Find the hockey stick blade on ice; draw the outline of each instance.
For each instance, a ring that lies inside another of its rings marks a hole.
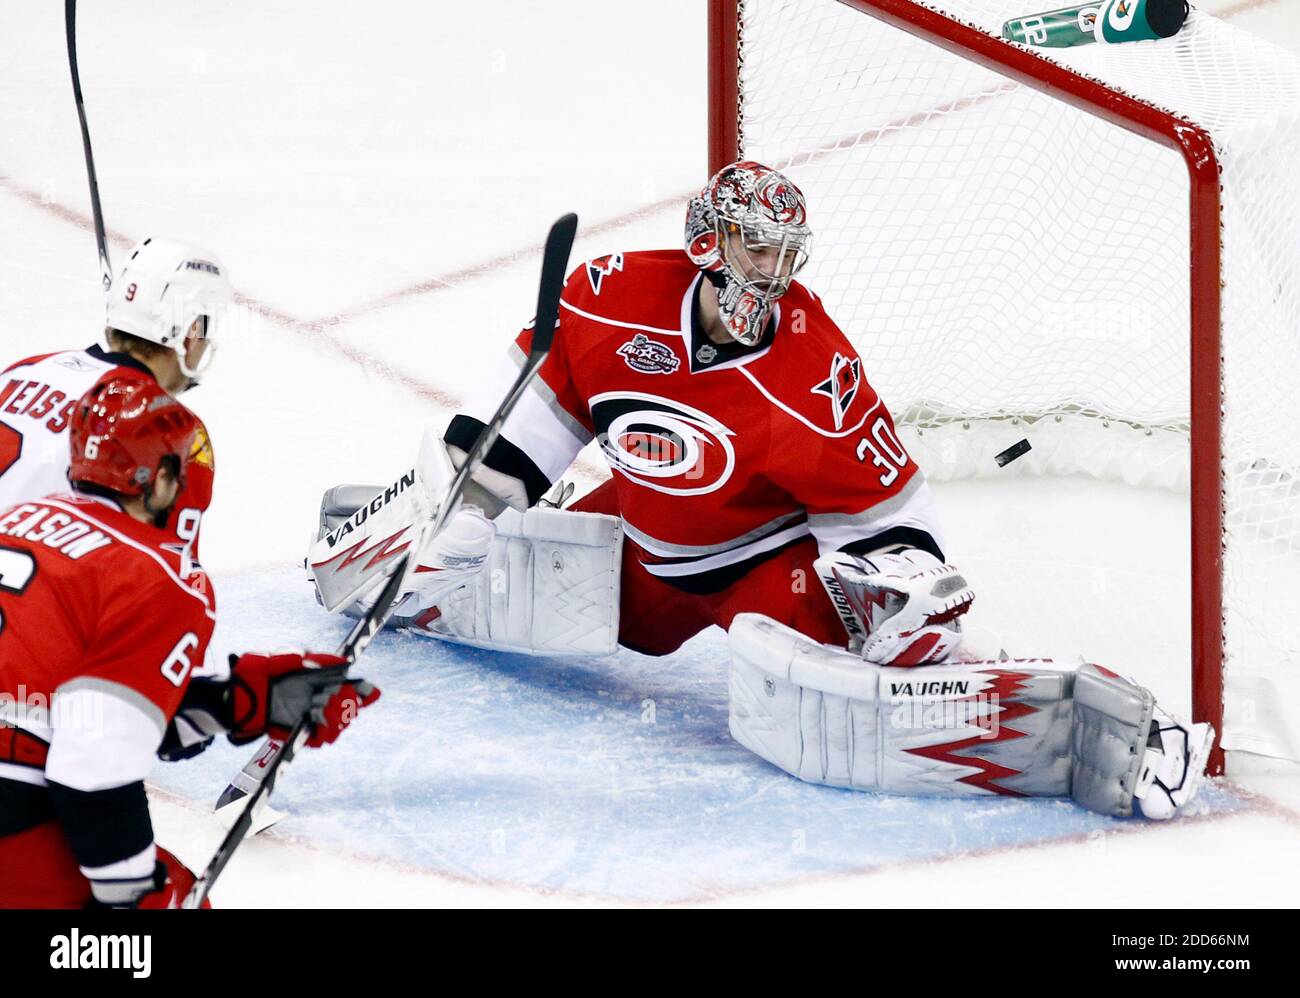
[[[93,220],[100,266],[102,287],[105,295],[111,290],[112,274],[108,253],[98,185],[79,75],[76,44],[76,0],[65,0],[65,19],[68,55],[75,103],[79,120],[88,177]]]
[[[471,476],[482,464],[507,419],[550,352],[558,319],[559,301],[577,225],[575,213],[562,216],[550,229],[544,249],[535,323],[529,352],[522,370],[495,414],[482,430],[451,483],[434,517],[422,525],[406,554],[394,568],[374,604],[349,633],[338,653],[351,665],[357,661],[389,617],[427,541],[441,529],[449,512],[456,506]],[[215,881],[252,826],[260,803],[270,795],[281,767],[291,760],[308,735],[308,719],[302,718],[277,750],[270,748],[277,742],[268,740],[221,797],[225,801],[233,788],[238,792],[232,801],[247,797],[242,810],[184,902],[186,908],[197,908],[204,902]],[[252,766],[258,775],[243,781],[244,788],[236,787]]]

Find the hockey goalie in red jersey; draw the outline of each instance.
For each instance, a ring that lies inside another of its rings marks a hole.
[[[944,557],[929,487],[897,438],[889,412],[868,381],[861,359],[814,294],[793,279],[807,260],[811,236],[804,197],[785,177],[756,163],[740,162],[720,172],[688,206],[686,249],[609,255],[581,266],[566,282],[555,345],[533,389],[507,423],[479,481],[518,504],[533,505],[594,437],[614,477],[572,508],[620,516],[626,538],[622,556],[619,642],[639,652],[665,654],[711,623],[727,629],[738,612],[763,612],[819,641],[844,644],[858,617],[843,617],[820,590],[814,563],[820,555],[839,555],[821,571],[863,574],[913,594],[909,614],[873,625],[865,654],[874,661],[908,665],[942,660],[959,641],[960,619],[973,595]],[[453,449],[467,450],[526,355],[531,331],[525,329],[499,373],[453,420],[444,438]]]
[[[157,753],[171,759],[189,757],[222,732],[238,743],[292,727],[299,711],[314,707],[314,745],[332,741],[377,691],[358,680],[346,681],[344,660],[329,655],[243,655],[233,661],[229,679],[190,679],[211,637],[216,612],[210,584],[166,526],[192,466],[197,419],[153,381],[129,374],[110,376],[93,387],[68,415],[71,458],[68,474],[73,490],[0,508],[0,907],[177,907],[195,878],[172,854],[155,846],[143,781]]]
[[[954,657],[974,591],[946,558],[930,488],[899,439],[886,404],[870,385],[863,361],[814,294],[795,280],[809,255],[811,236],[804,196],[787,177],[758,163],[742,161],[723,168],[688,205],[684,250],[617,253],[586,262],[566,279],[553,348],[466,491],[466,501],[495,518],[495,532],[474,527],[475,509],[463,508],[436,555],[483,567],[458,589],[409,593],[400,622],[420,633],[479,646],[538,654],[608,654],[617,646],[661,656],[713,624],[729,632],[731,734],[746,747],[804,781],[904,793],[1067,795],[1103,813],[1167,817],[1193,797],[1214,735],[1207,725],[1182,726],[1158,710],[1148,691],[1095,665],[1064,669],[1048,661],[958,662]],[[323,603],[332,608],[360,587],[358,577],[335,578],[365,552],[380,566],[407,528],[400,515],[404,479],[382,491],[339,485],[323,499],[320,536],[308,557]],[[461,463],[523,365],[533,332],[526,327],[492,377],[484,380],[446,430],[443,441],[453,463]],[[596,441],[613,477],[567,509],[548,508],[544,495],[591,441]],[[412,483],[436,465],[427,436]],[[428,489],[424,507],[437,501],[443,470]]]

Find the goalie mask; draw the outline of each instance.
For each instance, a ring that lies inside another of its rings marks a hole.
[[[704,189],[689,201],[685,232],[686,253],[717,289],[720,313],[730,336],[750,347],[759,341],[774,302],[787,291],[791,281],[807,262],[811,233],[806,223],[806,203],[802,192],[781,173],[750,160],[728,165],[713,176]]]

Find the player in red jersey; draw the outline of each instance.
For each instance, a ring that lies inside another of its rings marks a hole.
[[[244,655],[232,663],[230,679],[190,679],[211,637],[215,616],[209,581],[164,527],[194,465],[191,459],[198,420],[149,378],[108,376],[68,413],[71,491],[0,508],[0,907],[177,906],[194,878],[169,852],[155,846],[143,782],[156,756],[184,757],[222,731],[238,743],[289,728],[310,705],[316,722],[311,745],[331,741],[378,692],[359,680],[345,681],[343,660],[331,655]]]
[[[666,654],[712,623],[727,629],[737,613],[762,611],[820,641],[854,645],[871,661],[903,666],[943,660],[960,641],[960,619],[974,595],[944,556],[930,489],[896,435],[890,413],[867,380],[857,353],[814,294],[793,279],[806,260],[811,236],[803,194],[782,174],[750,161],[723,168],[688,206],[685,249],[615,254],[587,262],[567,278],[554,346],[465,495],[492,515],[534,507],[587,443],[597,440],[614,476],[572,509],[616,517],[624,539],[612,586],[597,551],[608,542],[599,520],[545,520],[532,511],[522,528],[505,519],[490,562],[510,575],[506,601],[489,592],[440,594],[435,606],[405,604],[400,622],[431,633],[514,650],[594,651],[583,630],[616,626],[618,644],[647,654]],[[308,560],[321,591],[357,588],[322,576],[371,552],[376,574],[385,550],[397,547],[404,526],[389,495],[402,491],[401,481],[385,490],[344,485],[328,492],[322,504],[322,533]],[[446,450],[459,463],[511,384],[528,350],[532,328],[525,328],[491,377],[483,380],[444,434]],[[535,542],[575,544],[551,575],[532,572]],[[618,593],[617,609],[579,590],[587,583],[594,593]],[[561,635],[547,635],[545,617],[559,614]]]
[[[803,195],[785,176],[755,162],[723,168],[688,206],[684,255],[680,250],[614,254],[585,263],[567,279],[553,348],[465,495],[494,515],[511,506],[526,513],[501,515],[484,565],[489,568],[404,621],[419,632],[490,648],[551,654],[611,652],[614,642],[643,653],[665,655],[711,624],[728,630],[730,731],[741,744],[804,781],[904,793],[1068,796],[1101,813],[1168,818],[1194,796],[1214,732],[1206,724],[1183,726],[1158,709],[1148,690],[1095,665],[1063,668],[1049,661],[953,663],[973,591],[946,558],[929,486],[896,434],[890,413],[867,379],[862,360],[812,292],[795,281],[811,242]],[[352,591],[328,572],[368,555],[379,565],[403,536],[394,484],[351,512],[346,485],[325,494],[322,534],[309,561],[320,590]],[[532,332],[526,327],[493,377],[483,381],[443,436],[453,461],[462,460],[524,363]],[[594,439],[614,476],[568,510],[536,509],[548,489]]]
[[[106,317],[107,350],[99,345],[21,359],[0,372],[0,507],[67,489],[69,419],[76,403],[92,385],[108,375],[133,375],[154,380],[173,396],[194,386],[213,358],[221,322],[233,296],[224,266],[213,253],[193,245],[148,237],[133,247],[110,294]],[[199,421],[185,489],[174,506],[169,528],[197,560],[200,519],[211,501],[214,471],[212,448],[205,428]]]
[[[909,610],[887,623],[880,607],[866,607],[865,654],[874,661],[913,665],[943,659],[959,641],[959,618],[974,597],[945,559],[930,490],[896,435],[890,413],[869,383],[858,354],[813,293],[793,279],[806,259],[810,237],[803,195],[784,175],[755,163],[743,161],[721,170],[687,208],[686,249],[618,254],[591,261],[569,275],[554,347],[531,391],[508,421],[478,483],[517,506],[533,505],[594,437],[614,476],[573,508],[618,515],[625,535],[621,574],[620,644],[650,654],[665,654],[711,623],[727,628],[737,613],[756,610],[781,619],[818,641],[845,644],[850,621],[821,592],[814,579],[831,571],[866,576],[879,588],[909,593]],[[452,421],[444,438],[454,454],[468,448],[525,356],[531,332],[526,328],[497,373]],[[834,565],[813,566],[820,555],[839,555]]]

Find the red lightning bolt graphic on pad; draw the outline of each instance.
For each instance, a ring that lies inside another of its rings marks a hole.
[[[993,737],[975,736],[957,741],[908,750],[912,754],[959,766],[976,768],[981,771],[958,779],[960,782],[1006,796],[1026,796],[1020,792],[997,784],[995,780],[1018,775],[1020,771],[1001,766],[987,759],[956,754],[961,751],[984,744],[1024,737],[1027,733],[1007,727],[1008,723],[1026,715],[1036,713],[1037,709],[1012,698],[1022,690],[1022,680],[1030,679],[1031,675],[1000,670],[993,670],[984,674],[995,677],[991,687],[974,696],[958,699],[970,701],[993,696],[1001,708],[999,714],[974,718],[972,723],[987,730],[991,727],[993,717],[997,717],[999,725],[997,734]]]
[[[409,546],[409,541],[395,548],[388,548],[407,529],[404,527],[365,550],[358,550],[366,542],[362,540],[338,553],[325,561],[313,564],[313,569],[320,569],[342,559],[333,571],[338,572],[343,570],[349,565],[373,553],[371,560],[363,568],[363,572],[405,551]]]

